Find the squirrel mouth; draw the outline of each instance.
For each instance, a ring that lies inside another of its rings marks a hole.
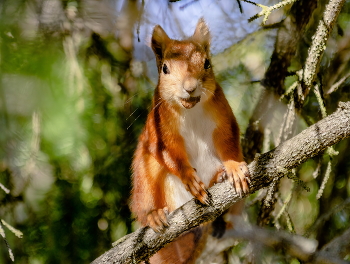
[[[196,96],[198,97],[181,98],[180,99],[182,105],[187,109],[189,109],[193,107],[199,102],[200,102],[201,96]]]

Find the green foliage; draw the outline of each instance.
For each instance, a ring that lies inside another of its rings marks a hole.
[[[1,17],[1,52],[0,75],[1,79],[0,94],[0,120],[2,133],[0,133],[0,182],[11,190],[10,194],[0,193],[1,209],[0,217],[15,225],[24,234],[22,239],[14,238],[6,231],[9,245],[13,250],[16,263],[87,263],[109,248],[112,242],[131,231],[132,220],[128,207],[128,199],[130,192],[130,166],[137,139],[148,111],[147,106],[150,102],[149,86],[143,77],[133,79],[136,90],[131,94],[123,85],[132,54],[119,48],[109,51],[111,45],[115,48],[117,44],[114,38],[101,39],[97,34],[89,36],[79,32],[82,42],[70,42],[69,36],[44,35],[40,34],[30,38],[23,35],[25,27],[6,14]],[[12,3],[8,1],[2,5],[3,10],[19,10],[30,12],[20,2]],[[3,245],[0,250],[1,263],[11,262]],[[73,55],[66,52],[71,48],[79,52]]]

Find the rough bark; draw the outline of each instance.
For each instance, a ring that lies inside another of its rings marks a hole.
[[[303,35],[310,18],[317,6],[318,1],[303,0],[295,2],[291,8],[290,13],[286,18],[278,32],[277,38],[275,44],[275,48],[272,55],[270,64],[265,74],[265,77],[262,83],[265,88],[273,91],[276,95],[281,96],[284,92],[284,85],[285,79],[288,73],[288,69],[294,56],[295,56],[299,41]]]
[[[216,185],[209,189],[211,200],[211,206],[202,205],[194,199],[190,201],[170,214],[169,219],[170,226],[163,233],[157,234],[148,227],[142,228],[124,237],[115,243],[114,247],[96,259],[92,264],[121,263],[138,263],[147,259],[166,244],[172,241],[182,233],[205,222],[213,220],[233,204],[249,194],[240,197],[228,182]],[[331,115],[321,120],[287,141],[281,144],[276,148],[266,153],[256,157],[249,165],[252,181],[250,187],[250,194],[260,189],[268,186],[276,179],[283,177],[289,170],[298,166],[307,160],[321,153],[327,148],[350,136],[350,102],[340,103],[338,110]]]
[[[335,25],[341,10],[346,0],[330,0],[326,8],[322,18],[319,22],[317,29],[312,39],[312,43],[309,49],[308,54],[303,71],[302,81],[301,83],[302,93],[297,94],[299,98],[297,108],[301,108],[305,99],[313,85],[314,80],[315,81],[319,66],[326,47],[327,42],[334,26]]]

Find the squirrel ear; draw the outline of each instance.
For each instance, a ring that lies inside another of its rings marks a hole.
[[[192,37],[193,40],[197,42],[203,46],[206,52],[209,52],[210,44],[210,34],[209,29],[204,19],[205,18],[200,18],[198,22],[194,33]]]
[[[164,52],[166,46],[170,41],[171,40],[161,26],[157,25],[156,25],[153,31],[151,43],[151,46],[154,52],[156,57],[157,65],[158,69],[160,69],[162,65],[160,65],[162,61],[164,53]]]

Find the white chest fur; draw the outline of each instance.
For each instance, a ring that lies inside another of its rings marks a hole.
[[[204,110],[201,103],[199,103],[191,109],[186,110],[180,121],[180,132],[185,142],[186,151],[191,165],[197,170],[197,174],[206,186],[207,188],[210,181],[221,166],[221,162],[217,155],[213,141],[213,132],[216,127],[215,123]],[[171,203],[176,205],[176,209],[194,197],[188,192],[186,190],[179,178],[170,174],[167,176],[166,183],[167,187],[172,191],[173,195]]]

